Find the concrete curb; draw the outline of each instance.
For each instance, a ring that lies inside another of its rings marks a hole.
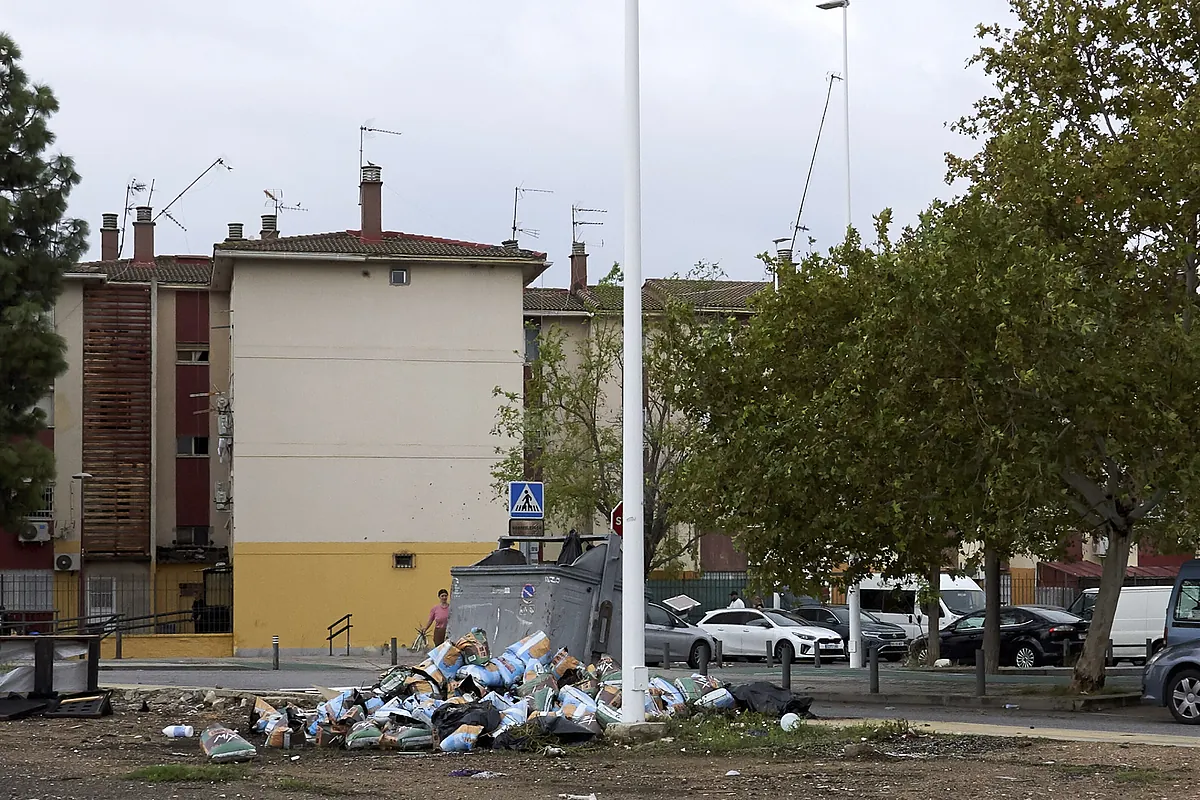
[[[1200,747],[1200,736],[1128,732],[1124,733],[1042,727],[1033,728],[992,724],[949,722],[932,722],[910,719],[909,724],[920,731],[942,735],[973,736],[984,736],[1008,738],[1025,738],[1067,742],[1119,744],[1193,748]],[[859,724],[882,724],[888,721],[883,719],[824,719],[813,720],[808,723],[836,727]]]
[[[955,694],[898,693],[819,692],[802,691],[804,695],[813,697],[815,702],[901,706],[935,706],[961,708],[991,708],[1002,709],[1009,704],[1023,710],[1070,712],[1083,712],[1141,705],[1141,696],[1138,692],[1077,697],[1028,695],[1006,696],[982,696]]]

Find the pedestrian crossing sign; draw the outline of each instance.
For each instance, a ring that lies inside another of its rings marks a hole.
[[[515,481],[509,483],[509,505],[510,519],[544,519],[544,485],[540,482]]]

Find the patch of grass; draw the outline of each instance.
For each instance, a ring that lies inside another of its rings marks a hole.
[[[144,767],[130,772],[124,777],[128,780],[157,783],[192,782],[223,782],[240,780],[246,777],[246,770],[238,765],[226,764],[207,764],[201,765],[172,764]]]
[[[348,795],[347,791],[334,787],[323,786],[301,778],[287,777],[281,777],[276,785],[279,790],[287,792],[300,792],[312,794],[324,797],[336,797]]]
[[[1137,784],[1149,784],[1169,781],[1175,778],[1171,772],[1144,768],[1120,768],[1113,775],[1114,780],[1120,783]]]
[[[668,737],[672,738],[671,746],[717,753],[761,749],[807,750],[840,747],[851,742],[885,742],[913,734],[911,726],[905,721],[894,720],[876,724],[859,724],[842,727],[802,724],[792,731],[783,730],[777,718],[755,714],[708,714],[682,719],[673,719],[668,722]]]
[[[1118,783],[1143,785],[1163,782],[1171,780],[1175,777],[1171,771],[1165,771],[1149,768],[1121,767],[1116,768],[1106,765],[1082,765],[1060,764],[1055,766],[1058,773],[1067,778],[1090,778],[1095,776],[1108,777]]]

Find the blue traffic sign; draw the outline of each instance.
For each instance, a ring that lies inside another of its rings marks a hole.
[[[544,519],[544,485],[540,482],[509,482],[509,508],[510,518],[517,519]]]

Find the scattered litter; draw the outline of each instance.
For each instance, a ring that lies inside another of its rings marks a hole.
[[[165,727],[162,731],[163,735],[169,738],[191,738],[194,734],[194,727],[187,725],[174,725]]]
[[[799,728],[801,724],[801,719],[797,714],[788,712],[781,719],[781,728],[785,731],[792,732]]]
[[[463,777],[483,780],[504,777],[508,777],[505,773],[489,771],[490,770],[458,769],[449,773],[449,777]]]
[[[548,746],[542,751],[544,756],[552,758],[565,756],[566,752],[563,748]]]
[[[566,794],[559,794],[558,797],[561,800],[597,800],[597,794],[593,793],[588,795]]]
[[[295,755],[290,758],[290,762],[295,762],[299,761],[301,757],[299,755]]]
[[[724,775],[727,777],[737,777],[741,775],[740,771],[736,770],[730,770]]]
[[[253,760],[257,755],[256,748],[231,729],[219,724],[213,724],[203,731],[200,738],[202,751],[215,763],[226,763]]]
[[[1004,709],[1013,710],[1021,708],[1018,704],[1006,704],[1004,705]]]

